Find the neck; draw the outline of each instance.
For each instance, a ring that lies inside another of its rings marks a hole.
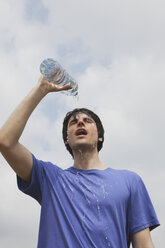
[[[102,170],[106,169],[106,165],[105,167],[101,162],[99,158],[98,153],[97,151],[84,151],[80,149],[79,150],[73,151],[74,157],[74,165],[73,165],[75,168],[88,170],[89,169],[97,169]]]

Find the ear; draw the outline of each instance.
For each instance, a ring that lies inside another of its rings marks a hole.
[[[103,140],[103,138],[101,137],[97,139],[99,140],[98,141],[102,142]]]
[[[68,144],[68,140],[67,139],[64,143],[64,144]]]

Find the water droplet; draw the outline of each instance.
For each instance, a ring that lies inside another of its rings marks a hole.
[[[77,101],[78,103],[79,99],[79,95],[78,94],[74,96],[73,95],[73,99]]]
[[[78,149],[78,151],[80,154],[80,156],[81,160],[85,160],[84,159],[83,153],[81,149]]]
[[[73,192],[73,188],[69,185],[70,190]]]
[[[100,200],[96,199],[97,203],[97,208],[99,216],[100,214],[100,210],[99,201]]]
[[[111,245],[109,241],[107,236],[105,237],[108,247],[111,247]]]
[[[83,191],[85,198],[89,205],[90,205],[90,201],[89,200],[84,192],[85,191]]]
[[[105,187],[105,185],[101,185],[102,191],[103,191],[104,199],[106,198],[106,195],[108,195],[108,192],[106,192]]]

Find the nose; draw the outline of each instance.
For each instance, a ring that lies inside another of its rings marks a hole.
[[[80,119],[77,124],[78,128],[79,127],[85,126],[84,122],[82,122],[84,121]]]

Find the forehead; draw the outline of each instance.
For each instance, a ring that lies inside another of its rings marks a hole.
[[[89,118],[93,120],[93,119],[90,115],[83,113],[80,112],[75,114],[70,117],[69,122],[74,119],[78,119]]]

